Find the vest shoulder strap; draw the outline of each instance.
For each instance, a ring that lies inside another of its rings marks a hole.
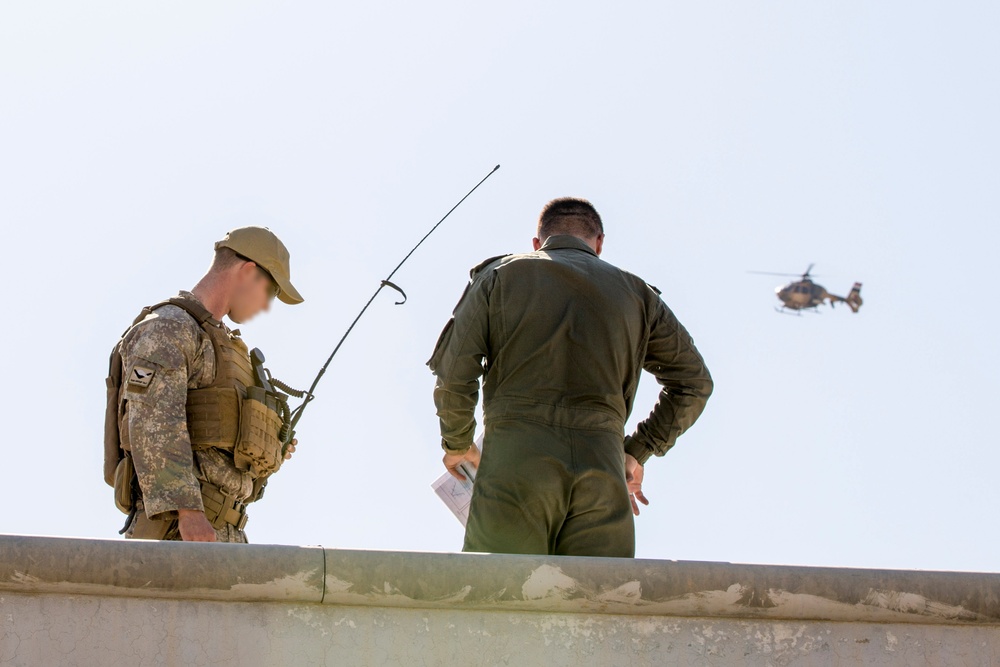
[[[128,328],[122,334],[123,339],[130,329],[144,320],[145,318],[156,310],[165,306],[173,305],[182,309],[190,315],[197,323],[200,327],[204,328],[206,323],[215,323],[214,316],[206,308],[196,301],[177,296],[164,300],[150,306],[144,307]]]
[[[201,326],[215,318],[210,311],[197,301],[181,297],[174,297],[150,307],[150,312],[166,305],[173,305],[182,309],[189,313],[197,322]]]

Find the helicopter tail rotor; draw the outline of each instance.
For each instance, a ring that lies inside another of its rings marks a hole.
[[[845,301],[854,313],[857,313],[863,303],[860,293],[862,285],[860,282],[855,282],[850,292],[846,298]]]

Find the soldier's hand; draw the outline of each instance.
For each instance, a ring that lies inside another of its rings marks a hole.
[[[288,444],[284,455],[284,459],[287,460],[291,458],[296,448],[297,443],[297,439],[292,439]]]
[[[194,510],[178,510],[178,527],[182,540],[186,541],[207,542],[216,542],[217,538],[215,530],[202,511]]]
[[[465,482],[466,478],[458,469],[459,464],[466,462],[471,463],[473,468],[477,469],[481,458],[481,454],[476,444],[472,444],[470,448],[464,452],[460,453],[456,453],[446,452],[443,458],[443,463],[450,474],[457,479]]]
[[[634,457],[629,454],[625,454],[626,481],[633,513],[637,517],[640,513],[637,501],[645,505],[649,505],[649,501],[644,495],[641,488],[644,476],[644,468]]]

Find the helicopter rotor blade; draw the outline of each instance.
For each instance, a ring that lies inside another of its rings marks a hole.
[[[746,271],[750,274],[765,275],[787,277],[801,277],[802,274],[794,273],[762,272],[764,271]]]
[[[809,267],[805,273],[768,272],[758,271],[746,271],[750,274],[775,276],[796,278],[805,279],[816,277],[811,274],[812,269],[816,264],[810,264]]]

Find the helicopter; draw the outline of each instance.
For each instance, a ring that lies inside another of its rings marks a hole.
[[[818,312],[817,308],[827,300],[832,309],[839,302],[846,303],[853,313],[857,313],[863,303],[860,292],[863,283],[855,282],[847,297],[843,297],[830,293],[822,286],[813,282],[811,274],[814,264],[810,264],[805,273],[801,274],[798,280],[776,288],[776,295],[783,305],[775,310],[779,312],[792,311],[796,314],[800,314],[804,310],[812,310]],[[794,276],[797,274],[756,272],[750,272],[763,275]]]

